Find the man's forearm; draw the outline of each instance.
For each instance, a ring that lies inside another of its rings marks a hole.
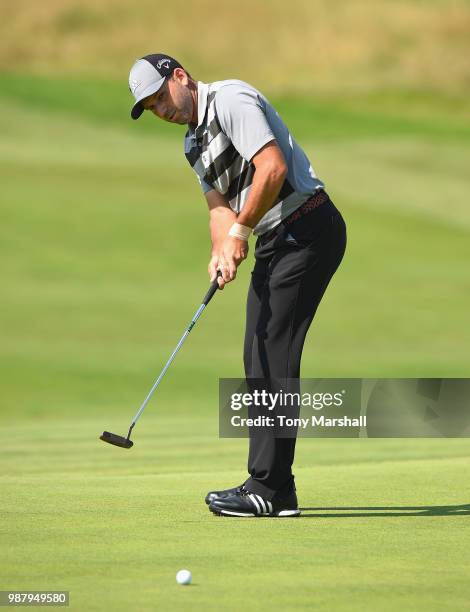
[[[222,207],[218,207],[210,211],[210,221],[209,223],[212,246],[212,253],[217,252],[222,246],[228,235],[230,228],[237,219],[236,215],[230,208]]]
[[[237,219],[237,223],[254,228],[267,211],[272,207],[274,202],[278,195],[284,181],[286,174],[285,170],[275,168],[270,170],[258,169],[255,171],[249,195],[245,204]]]

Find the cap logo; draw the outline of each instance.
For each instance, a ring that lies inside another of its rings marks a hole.
[[[159,69],[163,67],[167,69],[169,69],[170,63],[171,60],[168,58],[163,58],[157,62],[157,69]]]
[[[142,83],[138,81],[134,79],[135,80],[132,80],[130,87],[131,88],[131,92],[134,94],[136,90],[141,84]]]

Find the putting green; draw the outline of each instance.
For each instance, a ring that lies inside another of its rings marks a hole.
[[[136,124],[128,120],[129,93],[119,84],[4,75],[0,104],[1,241],[3,253],[0,364],[2,372],[2,454],[0,458],[2,527],[1,572],[3,589],[69,589],[72,610],[228,609],[429,610],[463,609],[468,603],[468,441],[460,440],[300,440],[295,471],[304,518],[289,520],[215,518],[202,500],[208,489],[237,484],[245,477],[246,441],[217,439],[217,378],[241,376],[244,301],[251,263],[245,261],[236,282],[214,297],[135,430],[135,447],[129,451],[105,445],[97,439],[104,428],[122,435],[207,289],[208,236],[206,206],[182,153],[183,130],[146,118]],[[470,217],[467,205],[470,134],[465,119],[439,103],[417,114],[421,101],[397,96],[391,112],[385,96],[360,100],[280,100],[278,105],[347,220],[349,237],[347,257],[324,298],[305,346],[303,376],[468,376]],[[175,573],[181,567],[193,571],[193,587],[176,586]]]
[[[108,412],[107,417],[44,423],[26,423],[21,427],[3,428],[1,513],[4,518],[1,550],[2,588],[70,590],[71,609],[86,610],[217,610],[223,601],[227,610],[309,609],[346,610],[464,610],[470,596],[467,569],[470,559],[468,548],[470,504],[466,492],[470,465],[467,440],[299,440],[296,474],[303,517],[296,519],[232,519],[212,516],[202,501],[209,488],[241,482],[247,441],[218,440],[213,418],[192,414],[176,417],[164,406],[158,416],[145,416],[135,436],[136,446],[129,451],[100,443],[96,437],[105,422],[123,430],[124,423]],[[177,586],[174,574],[183,567],[193,572],[192,587]]]

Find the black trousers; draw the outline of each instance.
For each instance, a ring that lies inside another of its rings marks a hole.
[[[293,215],[274,230],[257,238],[255,250],[255,264],[248,293],[244,350],[245,378],[270,379],[300,378],[300,364],[305,337],[324,293],[345,252],[346,242],[346,227],[342,216],[325,193],[321,191],[322,203],[302,215]],[[295,489],[292,471],[296,439],[275,436],[268,432],[250,433],[248,468],[251,477],[244,483],[248,489],[269,500],[277,494],[284,497]]]

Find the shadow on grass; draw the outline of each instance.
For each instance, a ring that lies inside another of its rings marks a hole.
[[[470,515],[470,504],[462,505],[436,506],[407,506],[403,507],[399,506],[369,507],[301,507],[302,514],[300,518],[341,518],[364,517],[388,517],[421,516],[461,516]],[[308,511],[314,511],[314,513],[304,514]]]

